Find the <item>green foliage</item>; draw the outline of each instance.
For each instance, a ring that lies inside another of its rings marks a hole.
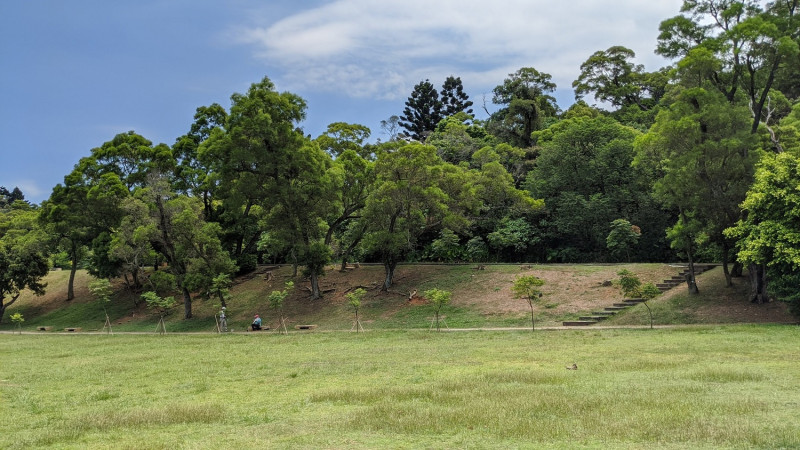
[[[532,197],[543,199],[549,214],[540,221],[545,246],[563,262],[584,262],[609,260],[609,253],[607,239],[609,233],[608,224],[621,217],[633,223],[650,225],[642,234],[640,247],[649,250],[645,253],[630,252],[632,259],[664,259],[663,250],[654,254],[653,249],[664,248],[663,231],[670,218],[650,196],[652,181],[649,174],[640,168],[631,168],[634,157],[634,141],[640,133],[607,117],[592,118],[583,116],[559,122],[540,133],[538,138],[541,148],[535,167],[528,175],[525,185]]]
[[[442,113],[443,117],[448,117],[460,113],[471,115],[473,102],[469,100],[468,96],[463,90],[462,82],[460,77],[448,76],[442,85],[441,94]]]
[[[10,315],[10,320],[14,323],[19,325],[20,324],[24,322],[25,320],[22,314],[20,313],[15,313]]]
[[[150,274],[148,278],[148,285],[150,286],[151,290],[161,295],[174,291],[176,287],[176,279],[175,275],[163,270],[159,270]]]
[[[452,292],[443,290],[436,288],[433,289],[427,290],[424,293],[425,297],[427,298],[432,305],[436,313],[440,312],[441,309],[448,304],[451,300]]]
[[[92,294],[98,301],[105,302],[110,302],[113,292],[110,281],[104,278],[95,280],[89,283],[89,289]]]
[[[46,286],[41,280],[48,272],[48,253],[45,245],[46,237],[37,222],[37,212],[27,203],[16,200],[8,210],[0,210],[0,322],[7,307],[15,302],[24,290],[29,289],[37,295],[42,295]]]
[[[452,294],[450,291],[440,290],[442,289],[434,288],[425,291],[424,294],[433,307],[434,311],[437,331],[440,331],[440,313],[442,308],[450,303]]]
[[[268,301],[270,308],[278,310],[282,310],[284,301],[289,294],[289,292],[293,289],[294,285],[293,281],[287,281],[285,284],[285,289],[281,291],[274,290],[270,293],[268,297]]]
[[[523,148],[532,146],[531,132],[535,131],[546,127],[548,119],[556,116],[558,109],[555,99],[549,94],[555,91],[556,85],[551,81],[553,76],[530,67],[523,67],[505,79],[503,84],[496,86],[493,90],[493,103],[500,105],[506,105],[492,115],[489,121],[489,130],[494,134],[509,144]]]
[[[647,301],[651,300],[661,294],[661,291],[657,288],[655,284],[649,282],[642,285],[639,291],[638,295]]]
[[[767,155],[762,159],[755,176],[755,181],[742,204],[745,218],[726,231],[726,235],[737,240],[738,259],[746,264],[764,264],[767,268],[767,275],[773,280],[767,287],[780,298],[788,302],[796,315],[800,308],[800,299],[796,293],[798,274],[800,270],[800,183],[800,157],[790,153],[783,153],[776,155]]]
[[[335,157],[339,156],[343,153],[348,150],[352,151],[364,158],[370,156],[364,153],[364,145],[371,134],[371,130],[365,126],[357,124],[351,124],[343,122],[336,122],[328,125],[326,132],[319,136],[316,140],[321,149]]]
[[[496,230],[488,234],[487,238],[489,245],[501,255],[508,257],[509,251],[524,254],[529,248],[537,244],[541,241],[536,235],[536,230],[528,221],[523,218],[518,218],[514,219],[507,217],[501,220]]]
[[[738,255],[740,260],[745,263],[767,264],[768,267],[783,267],[794,270],[800,270],[800,205],[800,157],[789,153],[784,153],[777,155],[767,155],[762,159],[755,177],[755,181],[742,204],[746,219],[739,221],[736,226],[727,231],[728,235],[737,239],[739,251]]]
[[[542,297],[542,292],[540,288],[545,284],[545,281],[533,275],[529,275],[525,276],[521,276],[514,280],[512,288],[512,292],[516,298],[522,298],[526,300],[531,310],[531,316],[532,332],[535,328],[534,315],[534,310],[533,305],[538,299]]]
[[[470,261],[475,262],[484,262],[488,260],[489,254],[488,247],[485,241],[479,236],[474,236],[467,242],[466,246],[465,251]]]
[[[415,85],[410,97],[407,99],[403,113],[400,117],[400,126],[406,130],[410,138],[419,142],[423,142],[430,132],[431,133],[442,118],[442,105],[438,93],[431,82],[427,79]]]
[[[618,282],[624,296],[628,298],[633,298],[641,295],[641,288],[642,284],[640,279],[633,273],[626,269],[624,269],[618,272],[619,279]]]
[[[461,259],[463,253],[461,245],[459,243],[459,237],[452,230],[445,228],[440,233],[439,237],[432,242],[430,248],[430,258],[434,260],[446,262],[452,262]]]
[[[354,310],[357,314],[359,309],[361,305],[362,300],[366,293],[367,292],[363,288],[359,288],[354,291],[345,295],[348,301],[348,303]]]
[[[526,300],[530,304],[534,302],[543,295],[540,287],[544,285],[545,281],[533,275],[528,275],[526,276],[521,276],[514,280],[512,291],[516,298],[521,298]]]
[[[161,297],[155,292],[151,291],[147,291],[140,296],[146,303],[148,307],[158,310],[162,316],[166,311],[175,306],[177,302],[173,296]]]
[[[611,230],[606,238],[606,243],[608,248],[614,256],[621,257],[623,254],[629,263],[631,249],[636,246],[641,235],[641,231],[638,226],[633,225],[628,221],[624,219],[615,219],[611,224]]]
[[[435,148],[418,144],[409,144],[393,152],[380,154],[375,164],[376,187],[368,196],[364,216],[368,229],[364,244],[386,268],[386,279],[382,289],[386,290],[391,287],[393,268],[414,250],[422,233],[434,223],[440,223],[455,231],[464,226],[466,212],[462,202],[469,202],[469,193],[456,191],[464,188],[463,177],[454,177],[458,183],[447,183],[452,180],[443,162],[436,154]]]
[[[636,56],[633,50],[620,46],[614,46],[604,51],[597,51],[588,60],[581,64],[579,78],[572,83],[577,100],[589,94],[593,94],[594,98],[620,108],[633,106],[641,110],[647,110],[653,108],[658,102],[663,94],[666,81],[654,84],[650,81],[654,81],[644,70],[644,66],[630,62]]]

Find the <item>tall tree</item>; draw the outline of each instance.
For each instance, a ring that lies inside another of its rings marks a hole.
[[[385,279],[381,289],[387,291],[392,285],[394,274],[397,264],[405,259],[416,247],[418,239],[430,227],[447,222],[449,198],[442,188],[444,176],[442,169],[443,161],[437,156],[435,147],[418,144],[410,144],[400,148],[393,152],[381,153],[375,164],[375,188],[369,195],[364,215],[369,227],[369,233],[366,239],[367,248],[379,258],[385,269]]]
[[[332,162],[329,156],[318,147],[315,142],[308,140],[302,146],[283,158],[287,165],[281,168],[285,176],[276,180],[276,190],[273,197],[273,205],[265,222],[269,230],[278,230],[286,238],[299,263],[304,265],[304,275],[310,278],[312,299],[320,298],[319,276],[323,275],[325,266],[330,261],[331,251],[325,240],[327,225],[324,220],[333,215],[341,203],[342,191],[337,189],[336,176],[330,171]]]
[[[174,195],[165,177],[154,174],[149,177],[146,187],[137,191],[136,198],[147,206],[148,217],[139,221],[140,225],[133,233],[146,236],[152,248],[162,255],[168,264],[168,270],[173,274],[184,299],[184,319],[192,319],[192,305],[191,290],[210,287],[213,278],[221,274],[227,274],[235,270],[235,266],[221,246],[218,237],[220,230],[219,224],[205,222],[203,218],[202,205],[199,199],[180,195]],[[144,212],[143,208],[136,209]]]
[[[504,106],[492,115],[489,121],[490,132],[512,144],[519,147],[530,147],[532,143],[531,133],[546,126],[545,119],[557,115],[558,109],[555,98],[550,95],[556,89],[556,84],[552,82],[552,76],[530,67],[524,67],[509,75],[502,85],[498,85],[493,90],[493,103]]]
[[[665,204],[678,210],[680,214],[680,222],[672,234],[686,245],[686,251],[691,261],[691,241],[677,231],[684,230],[696,230],[695,222],[720,247],[727,281],[730,286],[731,277],[728,267],[731,242],[723,237],[723,230],[735,224],[740,215],[739,204],[744,200],[746,191],[752,180],[755,164],[760,154],[755,136],[751,134],[748,126],[750,115],[746,107],[732,107],[722,94],[712,89],[693,88],[679,92],[674,103],[660,112],[650,132],[637,142],[637,163],[654,164],[658,179],[655,184],[655,193]]]
[[[427,79],[415,85],[410,97],[407,99],[403,113],[400,117],[400,126],[406,130],[410,138],[416,141],[422,142],[426,139],[428,134],[431,133],[442,118],[442,104],[438,93],[431,82]]]
[[[795,154],[786,152],[778,155],[766,155],[761,162],[755,176],[755,181],[742,205],[747,216],[726,232],[730,237],[737,239],[738,255],[741,261],[756,267],[765,266],[771,278],[780,285],[783,280],[790,281],[791,289],[781,293],[794,298],[794,311],[800,311],[800,299],[797,295],[797,282],[800,271],[800,174],[800,158]],[[751,301],[759,303],[770,301],[765,286],[758,286],[766,280],[756,272],[751,274]]]
[[[595,99],[603,102],[607,102],[616,107],[624,107],[635,106],[642,110],[648,110],[654,107],[664,93],[664,84],[652,85],[642,64],[636,64],[631,61],[635,56],[635,51],[622,46],[613,46],[604,51],[598,51],[593,54],[580,66],[581,72],[578,78],[572,83],[577,101],[588,94],[593,94]]]
[[[6,209],[0,209],[0,323],[7,307],[14,303],[26,288],[38,295],[44,294],[45,285],[41,280],[49,272],[47,248],[43,245],[45,241],[44,232],[38,227],[37,220],[38,213],[33,207],[22,201],[17,201]]]
[[[537,134],[541,150],[535,167],[528,175],[526,186],[534,197],[544,199],[547,215],[540,222],[551,258],[561,261],[597,261],[610,259],[606,240],[610,223],[616,219],[625,218],[633,224],[643,227],[643,253],[635,258],[657,258],[664,254],[663,231],[667,217],[649,197],[650,184],[645,172],[630,167],[634,157],[634,140],[640,133],[605,116],[593,117],[580,116],[564,120]]]
[[[315,139],[320,148],[335,158],[342,154],[345,150],[351,150],[363,158],[368,158],[371,156],[365,153],[364,149],[364,145],[371,134],[371,130],[365,126],[357,124],[350,124],[343,122],[336,122],[328,125],[326,132]]]
[[[469,96],[463,91],[463,85],[460,77],[449,76],[443,83],[440,96],[442,105],[442,113],[443,117],[448,117],[461,112],[471,115],[473,111],[471,108],[473,102],[469,100]]]
[[[215,173],[216,169],[213,165],[213,160],[201,159],[199,153],[200,145],[208,139],[214,131],[223,128],[227,120],[227,113],[223,107],[215,103],[211,105],[197,108],[194,117],[194,121],[188,133],[176,139],[172,149],[173,155],[177,163],[174,170],[174,185],[176,192],[196,196],[202,199],[204,207],[205,220],[216,220],[215,209],[213,205],[216,193],[218,181]]]
[[[114,171],[98,165],[94,157],[82,158],[72,172],[64,177],[64,183],[55,186],[49,199],[43,202],[40,214],[40,219],[47,229],[52,245],[63,249],[68,253],[71,263],[70,275],[67,290],[67,301],[74,299],[74,281],[77,268],[87,249],[94,243],[98,253],[107,253],[107,247],[101,244],[106,236],[121,220],[122,213],[119,208],[121,200],[128,196],[128,191]],[[114,270],[108,267],[102,268],[106,275],[112,275]]]
[[[25,201],[24,195],[18,187],[14,187],[10,192],[5,186],[0,186],[0,209],[4,209],[9,207],[16,201]]]
[[[200,160],[213,169],[220,208],[218,219],[225,233],[223,240],[241,270],[253,270],[256,263],[254,252],[262,231],[258,221],[264,219],[274,203],[281,183],[290,178],[298,163],[296,154],[305,143],[305,138],[296,125],[305,118],[306,102],[296,94],[277,92],[274,83],[266,77],[259,82],[252,84],[245,94],[236,93],[231,96],[232,107],[224,127],[214,129],[198,150]]]
[[[764,115],[764,109],[775,81],[786,61],[792,61],[800,52],[800,28],[797,24],[798,0],[784,0],[767,3],[763,10],[755,0],[685,0],[681,9],[682,14],[662,22],[656,52],[666,57],[682,59],[679,67],[687,76],[682,77],[684,82],[691,81],[697,84],[707,80],[732,103],[736,101],[738,92],[743,91],[747,96],[752,108],[751,132],[755,133]]]

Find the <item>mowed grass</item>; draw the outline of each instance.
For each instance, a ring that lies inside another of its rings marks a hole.
[[[551,448],[800,448],[800,330],[797,326],[739,325],[647,330],[637,329],[554,331],[459,332],[391,331],[274,334],[106,335],[0,334],[0,448]],[[579,370],[564,369],[575,362]]]

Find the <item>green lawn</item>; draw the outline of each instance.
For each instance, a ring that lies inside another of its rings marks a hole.
[[[375,331],[364,333],[293,333],[287,336],[273,333],[169,335],[0,334],[0,448],[576,448],[800,448],[800,329],[796,326],[757,326],[713,326],[647,330],[604,330],[428,333],[424,331]],[[575,362],[579,370],[564,369]]]

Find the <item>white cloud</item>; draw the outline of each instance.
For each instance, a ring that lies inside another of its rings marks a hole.
[[[26,200],[36,203],[45,197],[49,192],[39,186],[36,180],[28,179],[19,179],[17,180],[13,180],[5,186],[8,190],[12,190],[14,187],[18,187],[24,195]]]
[[[580,64],[594,52],[615,45],[622,45],[635,50],[639,61],[652,71],[665,63],[653,54],[660,21],[677,15],[682,0],[575,0],[567,2],[504,0],[489,2],[474,0],[445,0],[433,2],[426,0],[335,0],[313,9],[304,10],[276,22],[233,30],[236,41],[254,46],[254,54],[270,67],[279,69],[280,85],[291,90],[308,90],[345,93],[354,97],[394,99],[406,97],[414,84],[428,77],[437,85],[448,75],[460,76],[468,89],[486,92],[520,67],[530,66],[551,74],[560,88],[568,88],[578,74]]]

